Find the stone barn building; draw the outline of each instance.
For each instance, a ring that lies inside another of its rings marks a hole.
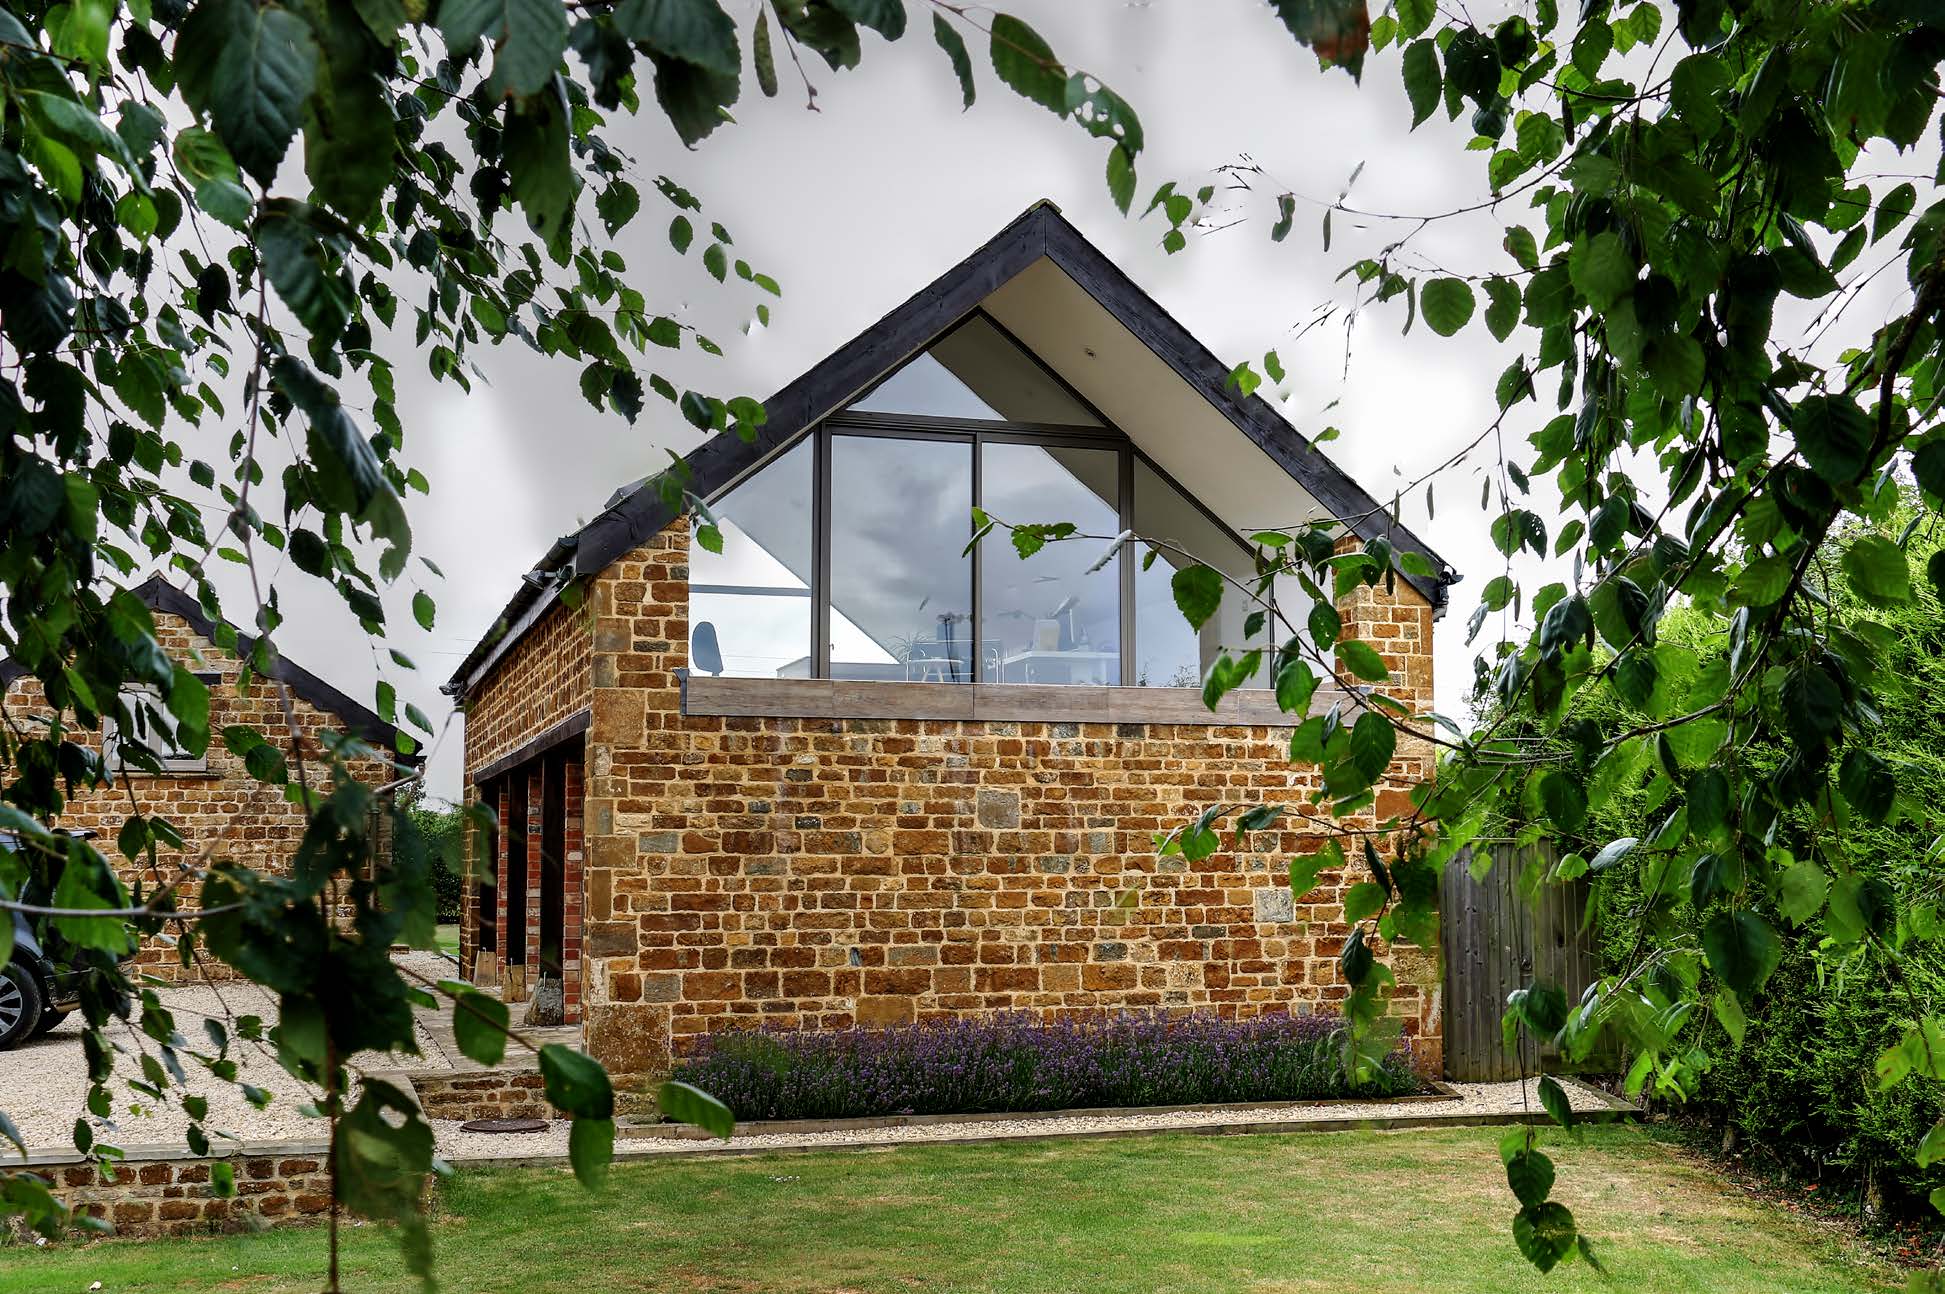
[[[130,591],[151,611],[157,639],[170,660],[199,675],[209,688],[211,741],[206,752],[197,755],[173,746],[169,733],[148,732],[144,743],[161,759],[161,773],[125,767],[116,759],[114,721],[107,721],[108,754],[114,785],[74,796],[54,824],[63,829],[95,831],[102,854],[116,864],[124,883],[152,891],[158,877],[175,878],[179,861],[202,858],[235,860],[260,870],[280,870],[293,857],[306,825],[306,815],[275,786],[257,781],[224,746],[220,734],[229,725],[249,725],[291,756],[277,680],[287,687],[302,739],[315,751],[320,737],[330,731],[357,737],[392,760],[358,760],[353,766],[366,785],[377,788],[397,781],[421,761],[417,753],[400,753],[401,735],[393,725],[292,660],[279,656],[242,687],[243,660],[253,652],[254,636],[227,625],[220,629],[195,598],[156,574]],[[167,818],[183,838],[184,851],[158,850],[155,870],[126,861],[115,847],[117,833],[131,811]],[[40,684],[11,661],[0,660],[0,689],[9,721],[28,725],[47,710]],[[172,947],[154,941],[142,949],[137,962],[142,972],[168,981],[227,976],[227,968],[207,957],[199,969],[184,968]],[[194,907],[198,884],[183,888],[184,907]],[[233,651],[219,645],[219,639],[237,644]]]
[[[723,432],[687,456],[694,509],[649,482],[619,491],[592,523],[553,545],[446,687],[465,706],[467,793],[498,811],[497,876],[469,891],[462,952],[470,974],[519,998],[541,986],[611,1070],[652,1075],[702,1032],[738,1026],[865,1026],[1004,1009],[1070,1015],[1125,1008],[1255,1013],[1326,1009],[1337,996],[1341,877],[1293,909],[1287,859],[1320,843],[1300,821],[1198,862],[1156,858],[1154,839],[1218,799],[1311,803],[1320,788],[1287,760],[1288,723],[1266,691],[1232,693],[1211,715],[1198,684],[1221,648],[1243,645],[1245,609],[1236,597],[1198,634],[1174,606],[1169,580],[1183,553],[1246,578],[1253,529],[1334,515],[1355,535],[1425,555],[1439,579],[1408,575],[1340,602],[1345,632],[1379,648],[1398,696],[1423,713],[1432,703],[1432,629],[1444,604],[1447,566],[1258,396],[1238,393],[1220,362],[1044,202],[772,398],[754,443]],[[1001,530],[969,550],[975,508],[1010,522],[1074,522],[1086,535],[1164,537],[1180,546],[1149,566],[1133,545],[1068,541],[1021,560]],[[1396,1002],[1423,1064],[1438,1066],[1439,1010],[1435,968],[1405,950]],[[1402,774],[1428,773],[1432,750],[1425,740],[1400,742]],[[1380,811],[1404,809],[1408,780],[1380,788]],[[1277,595],[1300,622],[1307,609],[1295,584]],[[700,523],[723,535],[720,553],[694,541]]]

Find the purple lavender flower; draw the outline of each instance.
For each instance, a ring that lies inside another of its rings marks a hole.
[[[801,1031],[773,1029],[727,1031],[708,1036],[677,1067],[675,1076],[714,1094],[742,1120],[866,1117],[902,1114],[1021,1112],[1056,1109],[1202,1104],[1399,1095],[1421,1090],[1404,1047],[1392,1053],[1373,1082],[1354,1092],[1341,1066],[1341,1021],[1332,1016],[1271,1014],[1235,1021],[1204,1013],[1171,1017],[1158,1013],[1122,1012],[1092,1018],[1048,1021],[1023,1013],[943,1020],[876,1030]]]

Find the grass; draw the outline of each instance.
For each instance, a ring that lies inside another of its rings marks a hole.
[[[1208,1138],[1188,1136],[618,1164],[602,1192],[585,1194],[563,1170],[472,1169],[442,1188],[435,1231],[442,1288],[484,1294],[525,1294],[545,1290],[819,1294],[945,1291],[1309,1294],[1346,1289],[1393,1294],[1563,1294],[1682,1290],[1722,1294],[1827,1294],[1884,1289],[1895,1274],[1835,1234],[1771,1212],[1720,1185],[1701,1167],[1636,1128],[1608,1127],[1554,1147],[1563,1198],[1598,1244],[1608,1277],[1576,1262],[1543,1278],[1518,1257],[1509,1238],[1510,1206],[1491,1129]],[[313,1229],[147,1242],[114,1240],[42,1250],[0,1250],[0,1292],[137,1291],[315,1291],[322,1280],[324,1233]],[[385,1230],[369,1226],[346,1231],[344,1288],[362,1291],[413,1291]]]
[[[435,945],[439,951],[457,957],[460,951],[461,927],[457,924],[442,924],[436,926]]]

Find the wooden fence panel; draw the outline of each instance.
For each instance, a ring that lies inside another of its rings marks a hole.
[[[1589,891],[1586,879],[1541,885],[1536,901],[1530,902],[1520,893],[1519,876],[1532,862],[1549,867],[1554,856],[1548,845],[1519,848],[1493,846],[1494,864],[1483,880],[1474,881],[1470,871],[1474,855],[1469,849],[1449,863],[1441,880],[1441,922],[1446,966],[1444,1040],[1447,1076],[1460,1081],[1501,1081],[1536,1071],[1540,1059],[1531,1040],[1522,1036],[1518,1055],[1504,1045],[1501,1022],[1508,994],[1535,981],[1557,983],[1574,1003],[1598,975],[1593,933],[1585,923]]]

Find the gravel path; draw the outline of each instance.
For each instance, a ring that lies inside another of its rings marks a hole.
[[[84,1113],[88,1085],[78,1012],[40,1039],[0,1053],[0,1105],[32,1150],[72,1150],[74,1119]],[[182,1059],[190,1090],[209,1099],[209,1113],[203,1125],[215,1146],[224,1135],[243,1141],[287,1141],[323,1138],[325,1125],[301,1111],[315,1093],[281,1068],[269,1046],[233,1040],[229,1055],[238,1063],[238,1080],[272,1094],[262,1110],[248,1102],[237,1085],[214,1079],[186,1055]],[[130,1089],[126,1082],[141,1075],[140,1056],[157,1052],[154,1044],[130,1025],[111,1032],[120,1052],[110,1087],[113,1099],[110,1119],[88,1118],[100,1140],[127,1147],[182,1142],[190,1121],[174,1098],[163,1104]],[[267,1026],[275,1021],[275,1002],[267,992],[243,981],[157,990],[189,1045],[209,1051],[204,1019],[259,1015]],[[359,1062],[367,1069],[449,1069],[464,1060],[447,1052],[422,1019],[418,1031],[420,1056],[362,1057]],[[397,961],[412,972],[435,979],[452,977],[454,963],[437,952],[400,953]]]
[[[1090,1136],[1214,1128],[1301,1129],[1303,1125],[1405,1119],[1462,1125],[1526,1114],[1541,1115],[1536,1079],[1528,1083],[1452,1083],[1456,1100],[1293,1105],[1280,1108],[1086,1116],[928,1124],[849,1131],[734,1136],[728,1141],[626,1136],[617,1141],[617,1156],[630,1158],[778,1150],[837,1149],[923,1143],[983,1141],[1064,1136]],[[460,1132],[456,1123],[434,1122],[440,1153],[450,1161],[513,1160],[566,1155],[568,1123],[556,1120],[545,1132],[526,1134],[477,1134]],[[1564,1086],[1576,1111],[1590,1113],[1623,1108],[1594,1090],[1570,1082]]]

